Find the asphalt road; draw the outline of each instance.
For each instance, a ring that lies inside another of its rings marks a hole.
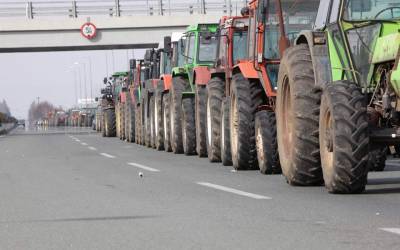
[[[323,187],[290,187],[281,176],[263,176],[256,171],[234,172],[230,167],[209,163],[207,159],[160,152],[113,138],[104,138],[88,130],[68,128],[33,131],[16,130],[10,135],[0,138],[0,249],[400,249],[400,161],[390,160],[386,171],[381,173],[370,173],[367,191],[360,195],[329,195]]]

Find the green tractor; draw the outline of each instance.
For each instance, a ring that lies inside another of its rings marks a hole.
[[[331,0],[320,2],[319,11],[312,31],[304,31],[299,34],[293,47],[287,49],[281,62],[278,80],[277,105],[278,144],[282,170],[289,184],[296,185],[319,185],[324,183],[330,193],[359,193],[365,190],[369,167],[383,169],[387,148],[400,144],[400,69],[399,65],[400,49],[400,0]]]
[[[172,68],[172,85],[169,91],[169,102],[170,138],[171,145],[173,153],[184,153],[187,155],[197,154],[202,157],[207,157],[206,132],[206,85],[210,79],[211,74],[209,68],[213,66],[216,55],[217,44],[216,31],[219,24],[196,24],[188,27],[179,43],[178,53],[178,57],[183,57],[183,63],[179,66]],[[167,51],[171,50],[167,47]]]

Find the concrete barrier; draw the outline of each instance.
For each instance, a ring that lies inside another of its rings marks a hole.
[[[17,127],[17,124],[15,123],[6,123],[1,125],[0,126],[0,135],[3,135],[8,133],[12,130]]]

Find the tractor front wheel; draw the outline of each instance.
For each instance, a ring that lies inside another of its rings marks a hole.
[[[207,130],[207,145],[208,157],[211,162],[217,162],[221,161],[221,110],[222,100],[224,92],[224,82],[221,78],[217,77],[213,77],[210,81],[207,86],[206,120]]]
[[[170,95],[171,94],[167,93],[162,96],[163,105],[163,123],[164,149],[166,152],[170,152],[172,151],[171,142],[171,129],[170,124],[171,126],[170,115]]]
[[[195,119],[196,139],[196,150],[199,157],[207,157],[207,153],[206,132],[206,86],[196,85],[195,104],[195,109],[196,115]]]
[[[164,150],[164,130],[163,126],[164,122],[163,109],[163,95],[164,85],[162,81],[158,84],[156,91],[155,89],[154,101],[155,99],[153,115],[154,115],[154,122],[155,144],[155,148],[160,151],[160,150]]]
[[[181,119],[182,109],[182,94],[189,82],[184,78],[178,76],[173,78],[173,83],[171,87],[170,98],[170,117],[171,137],[172,151],[176,154],[183,153],[182,130],[182,123]]]
[[[104,113],[104,124],[105,136],[108,137],[115,137],[116,135],[116,118],[114,109],[106,109]]]
[[[220,131],[221,129],[221,160],[223,165],[226,166],[232,166],[231,146],[230,137],[230,111],[229,113],[230,107],[230,97],[228,96],[223,100],[221,110],[221,126]]]
[[[366,99],[357,85],[347,81],[339,81],[327,85],[323,90],[320,113],[320,122],[319,137],[322,169],[326,188],[332,193],[359,193],[365,190],[365,186],[367,182],[369,151],[369,134]]]
[[[255,141],[255,115],[257,108],[262,102],[261,96],[263,89],[259,87],[259,83],[250,81],[243,77],[242,73],[236,73],[233,77],[232,81],[231,92],[230,123],[231,152],[233,165],[236,170],[242,170],[255,169],[257,166],[257,161]]]
[[[274,112],[264,110],[257,112],[255,120],[255,129],[256,143],[258,164],[261,174],[280,174],[281,172],[278,150],[276,135],[276,120]]]
[[[195,110],[194,112],[195,107],[193,98],[188,97],[190,98],[184,98],[182,101],[182,134],[183,150],[185,155],[192,155],[196,154],[196,139],[195,116]]]

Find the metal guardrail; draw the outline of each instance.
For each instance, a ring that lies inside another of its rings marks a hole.
[[[2,135],[6,134],[12,130],[13,129],[17,127],[17,124],[15,123],[4,123],[0,125],[0,135]]]
[[[54,1],[48,1],[8,2],[0,1],[0,18],[13,18],[18,17],[31,19],[43,17],[67,17],[72,18],[94,16],[107,16],[112,17],[142,15],[186,15],[201,14],[239,15],[242,7],[246,6],[247,0],[155,0],[81,0],[69,1],[58,0]]]

